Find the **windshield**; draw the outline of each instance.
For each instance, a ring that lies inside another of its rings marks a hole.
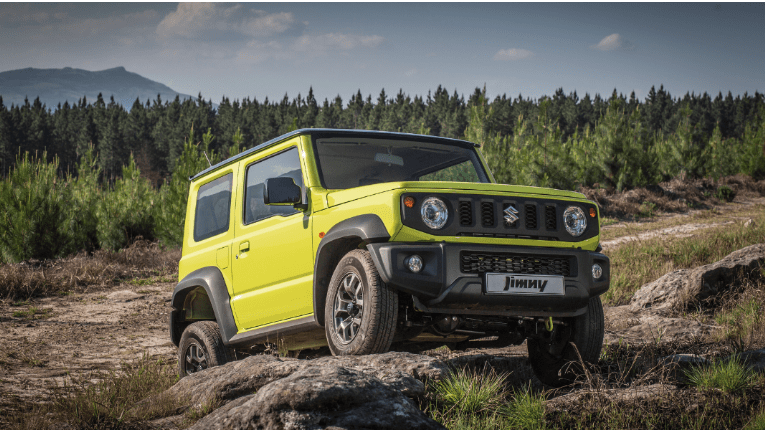
[[[328,189],[344,189],[386,182],[422,181],[490,182],[474,150],[457,146],[422,141],[391,138],[375,138],[348,136],[336,137],[314,137],[314,144],[320,176],[324,187]]]

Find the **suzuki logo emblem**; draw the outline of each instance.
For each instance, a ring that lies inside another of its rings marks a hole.
[[[518,210],[510,204],[508,207],[504,209],[503,214],[504,212],[504,219],[507,225],[510,225],[516,222],[519,218],[518,214],[519,214]]]

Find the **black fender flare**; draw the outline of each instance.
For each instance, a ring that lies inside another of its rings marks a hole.
[[[177,347],[180,341],[181,334],[178,329],[179,317],[181,315],[187,294],[199,287],[203,288],[209,297],[216,321],[220,329],[224,344],[228,345],[231,338],[238,332],[230,304],[230,298],[224,278],[219,268],[214,266],[209,266],[201,268],[190,273],[179,282],[174,289],[171,304],[173,308],[170,318],[170,332],[172,341]]]
[[[325,235],[318,246],[314,269],[313,292],[314,313],[316,324],[324,327],[324,307],[330,279],[334,270],[333,260],[338,260],[349,251],[356,248],[361,243],[365,244],[388,241],[390,236],[385,225],[379,216],[375,214],[365,214],[346,219],[334,225]]]

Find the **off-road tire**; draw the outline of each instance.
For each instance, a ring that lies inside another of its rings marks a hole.
[[[398,311],[398,294],[382,281],[368,251],[357,249],[347,253],[338,263],[331,278],[326,298],[324,324],[329,348],[333,355],[361,355],[388,352],[395,334]],[[335,320],[335,301],[338,296],[338,292],[343,286],[343,281],[353,276],[357,276],[363,291],[361,295],[363,302],[359,324],[355,335],[350,341],[344,340],[338,332]]]
[[[528,354],[531,366],[538,379],[545,384],[554,387],[564,386],[575,382],[577,374],[581,374],[581,363],[597,363],[601,352],[604,334],[604,320],[602,304],[599,296],[589,299],[587,312],[568,321],[571,326],[571,332],[561,354],[556,356],[551,354],[543,341],[536,339],[527,339]]]
[[[220,330],[216,322],[212,321],[199,321],[193,323],[186,327],[182,335],[179,345],[178,355],[179,377],[182,378],[192,373],[208,368],[221,365],[234,360],[234,354],[232,350],[224,345]],[[203,354],[204,362],[196,366],[188,360],[190,356],[199,357],[199,353]]]

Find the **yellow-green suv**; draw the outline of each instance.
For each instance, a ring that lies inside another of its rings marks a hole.
[[[563,365],[570,361],[598,361],[604,330],[600,295],[609,288],[609,259],[599,252],[599,207],[579,193],[543,188],[496,184],[475,143],[460,140],[411,134],[353,130],[303,129],[278,137],[209,168],[191,179],[178,284],[173,293],[170,327],[171,339],[179,348],[180,376],[232,360],[237,353],[258,344],[275,343],[286,351],[327,346],[335,356],[367,354],[440,343],[459,348],[520,344],[526,339],[532,366],[542,382],[558,386],[572,377]]]

